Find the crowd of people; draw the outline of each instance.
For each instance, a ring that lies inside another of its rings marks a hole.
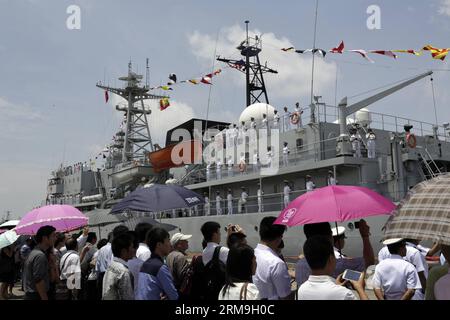
[[[294,270],[290,270],[283,255],[285,226],[274,224],[276,218],[271,216],[262,218],[258,229],[260,241],[255,248],[249,246],[245,232],[240,226],[231,224],[226,227],[226,245],[221,245],[221,224],[211,221],[204,223],[199,230],[203,234],[202,254],[188,255],[190,235],[177,232],[171,236],[165,229],[145,223],[138,223],[133,231],[122,225],[116,226],[106,239],[98,240],[96,234],[85,227],[80,235],[59,234],[52,226],[41,227],[33,238],[29,238],[19,250],[12,246],[1,249],[1,299],[8,299],[14,284],[20,277],[26,300],[174,300],[188,301],[207,300],[268,300],[287,299],[310,300],[367,300],[366,281],[370,284],[377,300],[419,300],[450,299],[449,273],[450,246],[436,244],[433,248],[425,248],[415,239],[387,239],[378,255],[378,265],[370,239],[370,228],[364,220],[359,221],[358,229],[361,237],[362,257],[349,257],[344,254],[346,236],[344,227],[331,228],[329,223],[306,224],[303,229],[306,239]],[[443,264],[429,269],[426,257],[435,256],[440,250]],[[18,250],[20,259],[16,270],[14,256]],[[366,272],[370,268],[374,269],[373,275],[366,280]]]

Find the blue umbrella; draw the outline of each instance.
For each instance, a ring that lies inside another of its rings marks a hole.
[[[178,185],[167,185],[155,184],[148,187],[141,188],[134,191],[124,198],[121,202],[114,206],[110,213],[113,214],[121,213],[125,211],[156,212],[182,208],[192,207],[200,204],[204,204],[204,198],[200,195],[193,191]]]

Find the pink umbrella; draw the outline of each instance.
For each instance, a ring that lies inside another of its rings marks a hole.
[[[359,219],[366,217],[385,214],[391,214],[396,206],[389,200],[368,188],[356,186],[327,186],[304,194],[298,197],[289,204],[281,213],[274,223],[292,226],[323,222],[340,222]]]
[[[40,227],[47,225],[55,227],[57,232],[66,232],[81,228],[88,224],[88,219],[80,210],[68,205],[50,205],[35,209],[26,214],[20,221],[14,230],[21,235],[35,235]]]

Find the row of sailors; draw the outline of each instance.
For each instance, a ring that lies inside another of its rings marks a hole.
[[[290,150],[286,141],[284,144],[282,151],[282,160],[283,166],[289,166],[289,160]],[[251,163],[253,166],[253,172],[256,173],[259,171],[262,165],[258,154],[255,149],[253,156],[253,160]],[[268,147],[264,166],[268,168],[272,167],[273,162],[274,158],[274,154],[271,147]],[[227,168],[228,176],[231,177],[234,175],[235,163],[233,156],[230,155],[227,161]],[[245,173],[247,169],[247,162],[244,154],[242,152],[240,157],[238,167],[241,174]],[[217,180],[222,178],[222,168],[223,164],[221,159],[217,159],[215,163],[216,175]],[[211,171],[214,164],[211,160],[206,167],[206,175],[208,181],[211,177]]]
[[[258,125],[254,117],[251,116],[249,126],[246,125],[245,121],[242,121],[238,129],[236,124],[231,124],[230,127],[222,132],[225,136],[226,141],[227,145],[235,145],[241,142],[244,135],[247,130],[252,129],[268,129],[266,130],[275,129],[279,129],[283,132],[302,127],[302,120],[301,115],[303,114],[303,110],[300,108],[297,102],[294,112],[290,112],[287,107],[284,107],[284,114],[280,117],[277,110],[274,110],[274,116],[272,121],[269,121],[266,114],[262,114],[263,118]]]
[[[351,132],[350,141],[352,145],[353,152],[353,156],[357,158],[358,158],[362,157],[361,148],[362,142],[362,138],[360,134],[359,134],[355,128]],[[367,157],[372,159],[376,157],[376,136],[372,129],[369,128],[366,135],[367,153]]]
[[[249,195],[245,187],[241,187],[242,192],[238,201],[238,213],[247,213],[247,204]],[[288,180],[284,180],[283,197],[283,204],[285,208],[290,202],[291,198],[292,190]],[[258,213],[264,212],[264,205],[263,200],[264,192],[261,187],[260,183],[257,184],[258,187],[256,195],[257,197]],[[216,214],[220,215],[224,214],[224,210],[222,210],[222,203],[224,200],[221,195],[221,191],[217,190],[215,200]],[[232,190],[233,189],[229,188],[226,198],[227,204],[227,214],[230,215],[234,213],[233,208],[233,195]],[[313,191],[316,187],[315,183],[312,181],[312,177],[309,175],[305,175],[306,187],[307,192]],[[211,204],[209,198],[208,193],[204,193],[204,197],[205,201],[204,208],[205,215],[210,215]],[[329,171],[327,179],[327,185],[336,185],[337,182],[334,176],[332,171]]]

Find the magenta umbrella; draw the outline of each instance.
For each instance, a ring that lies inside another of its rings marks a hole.
[[[88,224],[88,218],[79,210],[69,205],[50,205],[35,209],[26,214],[20,221],[14,230],[21,235],[35,235],[40,227],[47,225],[55,227],[57,232],[66,232],[81,228]]]
[[[317,189],[311,192],[308,192],[298,197],[290,203],[281,213],[274,223],[290,226],[294,226],[324,222],[340,222],[359,219],[371,216],[386,214],[391,214],[396,207],[394,203],[377,193],[365,187],[353,186],[337,186],[333,185]]]

